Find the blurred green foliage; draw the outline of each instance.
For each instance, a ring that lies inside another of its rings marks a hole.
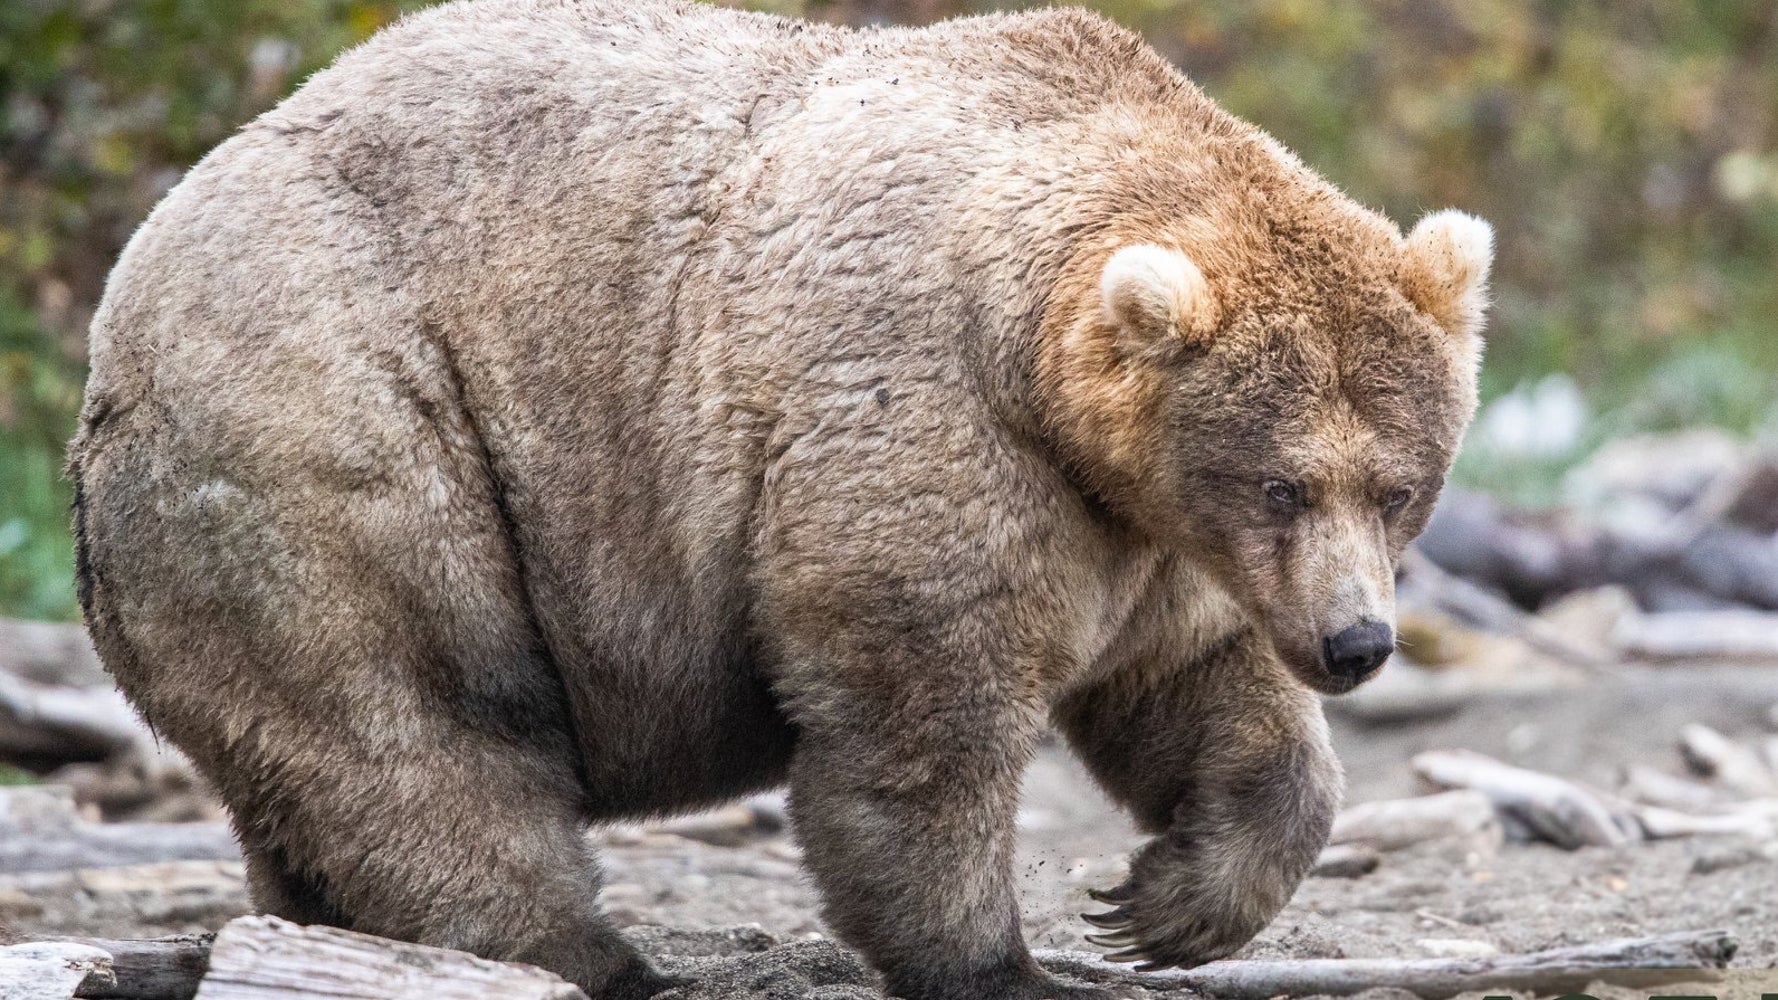
[[[1597,414],[1577,448],[1610,434],[1712,422],[1748,432],[1778,423],[1778,1],[1746,0],[1099,0],[1090,5],[1139,30],[1232,111],[1261,124],[1358,198],[1407,223],[1426,209],[1457,205],[1493,220],[1500,236],[1496,311],[1484,388],[1490,398],[1554,370],[1571,373]],[[185,167],[335,54],[418,3],[329,0],[0,0],[0,613],[67,618],[74,613],[60,452],[78,403],[85,326],[109,265],[134,226]],[[851,23],[918,22],[1016,4],[979,0],[753,0],[776,12]],[[1506,489],[1562,459],[1544,456],[1529,464],[1477,459],[1466,473]]]

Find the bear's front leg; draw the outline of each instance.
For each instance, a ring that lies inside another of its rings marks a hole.
[[[1155,837],[1132,858],[1127,882],[1093,896],[1113,909],[1085,917],[1106,933],[1091,939],[1119,950],[1109,958],[1143,963],[1139,970],[1192,966],[1229,956],[1249,941],[1284,907],[1324,847],[1343,789],[1343,775],[1332,753],[1319,698],[1292,679],[1262,642],[1243,632],[1189,664],[1138,663],[1077,694],[1057,709],[1056,720],[1096,778]]]
[[[823,896],[825,918],[842,939],[861,951],[884,974],[888,993],[911,1000],[1087,1000],[1112,994],[1055,982],[1036,966],[1022,939],[1012,872],[1015,812],[1022,770],[1032,754],[1042,710],[1012,704],[991,678],[978,677],[971,686],[922,685],[934,669],[904,664],[884,669],[872,690],[844,690],[824,682],[822,693],[793,701],[801,735],[791,771],[791,809],[805,858]]]

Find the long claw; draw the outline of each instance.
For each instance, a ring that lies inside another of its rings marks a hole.
[[[1087,934],[1084,939],[1100,947],[1113,948],[1126,948],[1139,944],[1136,939],[1126,934]]]
[[[1131,922],[1130,916],[1124,909],[1120,908],[1102,913],[1080,913],[1081,919],[1095,927],[1107,930],[1118,930],[1128,926]]]
[[[1138,964],[1134,967],[1133,971],[1144,974],[1157,972],[1166,970],[1173,967],[1171,963],[1151,960]]]
[[[1150,959],[1146,954],[1138,949],[1131,949],[1113,953],[1103,956],[1104,960],[1111,962],[1123,964],[1145,962]]]
[[[1087,889],[1088,896],[1096,901],[1107,905],[1118,906],[1134,901],[1134,890],[1131,884],[1127,882],[1108,890]]]

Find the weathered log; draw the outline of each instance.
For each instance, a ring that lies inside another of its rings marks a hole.
[[[1336,817],[1330,837],[1331,845],[1361,843],[1384,852],[1434,840],[1454,840],[1465,849],[1491,852],[1501,844],[1503,835],[1493,802],[1485,793],[1472,790],[1456,790],[1422,797],[1361,803],[1345,809]]]
[[[1632,813],[1647,839],[1668,839],[1698,836],[1733,836],[1768,840],[1778,833],[1773,816],[1763,809],[1749,808],[1700,815],[1654,806],[1639,806]]]
[[[208,969],[196,994],[198,1000],[301,1000],[321,996],[374,1000],[425,997],[435,1000],[586,1000],[583,992],[549,972],[530,966],[494,962],[462,952],[396,942],[327,927],[303,927],[272,917],[259,916],[234,919],[217,934]]]
[[[191,1000],[207,968],[214,934],[176,936],[145,940],[72,937],[51,939],[99,949],[110,956],[111,975],[90,975],[73,994],[82,1000]]]
[[[237,861],[182,861],[128,867],[28,873],[0,876],[0,920],[34,928],[37,933],[130,936],[192,930],[219,924],[250,910],[242,864]]]
[[[226,823],[133,823],[99,824],[83,822],[78,815],[70,789],[59,786],[0,787],[0,875],[88,868],[103,868],[186,860],[239,860],[240,852]]]
[[[1154,991],[1186,989],[1221,1000],[1267,1000],[1280,996],[1346,996],[1380,988],[1404,990],[1426,1000],[1440,1000],[1460,994],[1522,992],[1543,995],[1577,993],[1593,982],[1633,988],[1716,979],[1737,948],[1730,933],[1719,930],[1616,940],[1536,952],[1457,959],[1386,960],[1382,959],[1334,959],[1295,961],[1222,961],[1188,970],[1139,974],[1094,954],[1041,950],[1036,957],[1050,970],[1097,982],[1138,986]]]
[[[1562,663],[1604,673],[1614,672],[1614,665],[1596,652],[1578,646],[1537,618],[1489,589],[1447,571],[1437,562],[1415,549],[1409,549],[1401,558],[1404,589],[1429,606],[1461,622],[1479,629],[1515,637],[1533,649]]]
[[[81,823],[64,834],[38,838],[10,838],[0,844],[0,874],[122,867],[133,865],[179,861],[212,861],[239,860],[240,853],[229,825],[222,823],[135,823],[95,824]]]
[[[66,764],[44,775],[45,782],[71,787],[76,802],[83,808],[96,809],[105,821],[182,822],[216,821],[224,818],[223,808],[196,773],[188,760],[168,743],[151,749],[142,747],[104,761]]]
[[[1714,781],[1739,795],[1752,798],[1778,796],[1778,777],[1756,751],[1736,743],[1708,726],[1694,723],[1683,728],[1680,737],[1680,752],[1687,765],[1695,774]]]
[[[1619,622],[1613,633],[1613,640],[1627,656],[1656,661],[1699,659],[1730,661],[1778,661],[1778,615],[1743,609],[1724,610],[1666,611],[1627,616]]]
[[[1468,788],[1484,793],[1497,809],[1519,821],[1539,837],[1569,850],[1587,845],[1618,846],[1640,838],[1642,829],[1628,811],[1601,794],[1562,778],[1511,766],[1469,750],[1451,750],[1420,753],[1411,761],[1415,772],[1432,786],[1447,789]]]
[[[51,785],[0,787],[0,841],[9,841],[24,837],[66,834],[80,822],[72,792],[67,787]]]
[[[1710,812],[1725,804],[1726,800],[1721,790],[1693,779],[1672,775],[1638,763],[1627,768],[1622,794],[1635,802],[1693,813]]]
[[[119,691],[107,685],[83,688],[46,685],[0,672],[0,758],[32,766],[69,762],[103,760],[153,740]]]
[[[84,628],[79,625],[0,618],[0,672],[40,684],[68,687],[110,686],[110,680],[91,645]]]
[[[79,985],[89,979],[102,981],[111,975],[111,958],[105,951],[87,945],[62,942],[34,942],[0,948],[0,1000],[70,1000]]]

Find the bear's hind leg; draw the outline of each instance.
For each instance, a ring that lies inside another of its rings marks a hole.
[[[1319,698],[1293,679],[1264,645],[1245,632],[1192,663],[1136,665],[1078,693],[1056,710],[1054,718],[1095,778],[1154,838],[1132,858],[1130,881],[1098,896],[1114,909],[1089,919],[1107,932],[1099,941],[1152,968],[1196,965],[1231,955],[1265,927],[1289,900],[1325,844],[1344,781],[1330,747]]]
[[[395,745],[336,740],[325,764],[307,761],[302,775],[287,773],[291,762],[260,758],[254,770],[272,769],[274,787],[306,786],[306,795],[281,795],[274,803],[234,804],[248,850],[255,904],[294,920],[340,924],[357,931],[540,966],[561,975],[600,1000],[640,1000],[672,986],[621,938],[599,911],[596,899],[599,875],[595,858],[584,837],[572,775],[546,761],[493,744],[470,732],[423,727]]]
[[[319,878],[295,870],[282,850],[259,843],[250,831],[236,828],[245,860],[247,884],[251,902],[256,912],[273,915],[302,925],[319,924],[350,929],[345,916],[329,900],[325,883]]]
[[[247,855],[256,903],[282,916],[540,966],[571,980],[598,1000],[639,1000],[669,986],[611,927],[596,905],[598,870],[584,837],[586,794],[561,682],[526,609],[510,542],[470,471],[434,482],[450,464],[400,463],[421,481],[336,488],[319,456],[298,475],[272,476],[159,459],[146,447],[88,450],[81,457],[88,618],[95,643],[112,673],[155,729],[187,753],[229,807]]]

